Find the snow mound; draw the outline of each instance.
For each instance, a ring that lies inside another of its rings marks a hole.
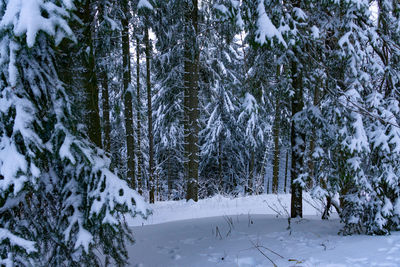
[[[254,196],[246,196],[235,198],[231,198],[218,195],[210,198],[199,200],[198,202],[182,200],[178,201],[169,201],[157,202],[149,206],[153,210],[153,214],[149,216],[147,220],[139,217],[131,219],[128,223],[130,226],[134,226],[158,224],[175,221],[226,215],[268,214],[283,217],[287,217],[287,212],[290,212],[290,204],[291,194],[263,194]],[[322,210],[322,204],[317,201],[313,200],[309,194],[305,193],[303,196],[303,215],[320,215]]]

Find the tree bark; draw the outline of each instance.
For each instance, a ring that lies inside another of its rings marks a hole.
[[[130,83],[131,85],[131,73],[130,54],[129,47],[130,43],[129,32],[129,19],[128,15],[129,13],[128,0],[122,0],[122,5],[123,15],[121,20],[122,28],[122,40],[123,72],[123,82],[124,102],[125,108],[124,106],[125,127],[126,135],[127,157],[127,178],[132,188],[136,189],[135,168],[135,157],[133,119],[132,93]]]
[[[292,86],[295,93],[292,99],[292,105],[291,140],[292,153],[291,176],[291,217],[294,218],[298,217],[302,217],[302,187],[299,182],[295,181],[300,175],[302,171],[303,160],[304,146],[304,138],[303,134],[299,133],[294,118],[295,115],[303,109],[303,94],[302,75],[299,69],[296,61],[292,61]]]
[[[111,154],[111,131],[110,114],[109,93],[108,74],[108,69],[107,65],[103,62],[98,68],[100,81],[102,89],[102,100],[101,98],[102,104],[102,130],[103,136],[102,141],[104,151]],[[99,25],[103,24],[104,20],[105,4],[106,3],[102,2],[98,4],[98,22],[95,24]],[[108,52],[106,48],[102,47],[101,48],[98,42],[96,47],[97,53],[97,57],[101,58],[106,56]],[[103,35],[104,28],[98,26],[99,34],[95,35],[98,37]]]
[[[148,128],[149,150],[149,184],[150,188],[149,193],[149,199],[150,203],[154,203],[155,199],[154,193],[155,195],[154,172],[154,148],[153,133],[152,110],[152,103],[151,80],[151,53],[152,47],[149,38],[149,31],[146,25],[145,34],[145,43],[146,49],[145,47],[146,59],[146,73],[147,95],[147,100]]]
[[[288,174],[287,176],[288,168],[288,159],[289,151],[286,151],[286,155],[285,168],[285,172],[284,187],[284,193],[287,193],[287,178]]]
[[[141,196],[143,193],[142,169],[143,160],[142,156],[141,147],[141,115],[140,82],[140,42],[138,37],[136,37],[136,59],[137,57],[136,66],[137,75],[136,77],[137,93],[136,98],[137,96],[137,103],[136,107],[137,119],[137,153],[137,161],[138,159],[137,167],[137,171],[138,191]]]
[[[255,158],[255,154],[254,149],[252,149],[250,159],[249,174],[246,193],[250,195],[254,194],[253,193],[253,188],[254,182],[253,184],[254,178]]]
[[[106,70],[102,70],[101,74],[102,80],[102,102],[103,124],[103,130],[104,134],[103,143],[103,149],[108,153],[112,152],[111,151],[111,132],[110,113],[109,96],[108,79]]]
[[[82,21],[84,26],[84,30],[82,35],[86,48],[89,48],[88,51],[82,47],[82,57],[84,69],[84,75],[83,87],[85,88],[86,98],[86,119],[87,133],[90,141],[98,147],[102,147],[101,136],[101,131],[99,107],[99,90],[97,82],[97,77],[95,67],[95,59],[92,35],[94,31],[93,15],[94,13],[92,1],[88,0],[84,2],[82,12],[78,12],[78,15]]]
[[[198,122],[199,118],[198,97],[198,84],[199,76],[198,72],[199,50],[197,42],[198,28],[198,0],[187,0],[186,2],[185,22],[186,30],[186,41],[184,47],[184,81],[185,95],[184,99],[185,113],[185,160],[187,187],[186,198],[187,200],[191,199],[197,202],[198,198],[198,167],[199,163],[198,156],[199,150],[198,137],[199,127]]]
[[[280,148],[279,144],[280,138],[280,100],[279,91],[276,96],[275,114],[273,130],[274,148],[273,172],[272,187],[272,193],[276,194],[278,193],[279,179],[280,156]],[[281,79],[280,78],[280,65],[278,65],[276,75],[277,73],[277,80]]]

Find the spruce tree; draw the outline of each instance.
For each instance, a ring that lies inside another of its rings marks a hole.
[[[0,252],[1,264],[9,266],[17,265],[26,266],[87,266],[102,265],[95,249],[107,256],[111,257],[116,265],[126,264],[127,256],[125,245],[126,239],[133,240],[124,218],[126,214],[146,213],[144,202],[127,184],[112,173],[109,169],[110,160],[91,142],[87,140],[82,128],[78,127],[76,113],[72,106],[69,94],[59,77],[64,68],[62,57],[75,51],[63,50],[63,43],[76,41],[71,26],[73,18],[69,15],[74,8],[81,8],[80,3],[75,3],[76,7],[69,1],[10,1],[3,1],[0,7],[1,55],[1,107],[0,192],[1,207],[0,226],[1,231]]]

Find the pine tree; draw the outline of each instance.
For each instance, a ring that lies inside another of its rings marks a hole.
[[[62,58],[69,53],[74,58],[74,50],[62,50],[69,41],[64,38],[75,40],[71,25],[72,18],[70,14],[74,7],[70,1],[50,1],[20,2],[17,6],[15,1],[9,0],[0,5],[1,55],[1,98],[2,106],[0,127],[1,131],[0,168],[1,205],[0,228],[2,233],[0,242],[1,252],[1,264],[11,266],[15,264],[23,266],[90,266],[102,264],[94,251],[98,249],[105,255],[111,257],[116,265],[123,265],[127,259],[124,241],[131,238],[131,233],[123,219],[124,214],[147,213],[142,199],[121,180],[108,170],[110,160],[93,143],[86,140],[81,128],[77,127],[77,111],[71,108],[71,103],[68,92],[64,87],[59,75],[63,70]]]

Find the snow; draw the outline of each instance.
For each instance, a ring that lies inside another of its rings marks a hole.
[[[77,236],[77,240],[75,243],[75,247],[73,248],[77,249],[81,246],[83,247],[86,253],[88,253],[89,249],[89,245],[91,244],[93,240],[93,236],[88,231],[81,227],[80,228],[80,229]]]
[[[187,202],[186,200],[157,202],[148,206],[154,212],[146,220],[140,217],[136,217],[128,223],[130,226],[151,225],[174,221],[184,220],[198,218],[202,218],[225,215],[269,214],[276,214],[276,211],[283,214],[290,209],[290,202],[291,194],[285,194],[278,195],[270,194],[262,194],[264,195],[237,197],[239,198],[231,198],[218,195],[211,198],[204,199],[197,202],[191,201]],[[312,199],[310,195],[305,193],[303,204],[303,213],[307,215],[320,215],[322,208],[321,203]]]
[[[13,1],[8,1],[5,12],[0,21],[0,28],[6,28],[11,27],[16,36],[22,36],[26,33],[26,39],[28,47],[33,47],[38,33],[42,31],[52,36],[56,36],[57,42],[59,42],[66,36],[73,36],[72,30],[70,28],[64,18],[68,16],[67,11],[63,8],[70,9],[74,8],[72,1],[70,0],[63,0],[64,7],[57,6],[56,4],[47,1],[39,0],[15,0]],[[44,12],[45,10],[48,15],[47,17],[43,16]]]
[[[70,160],[71,163],[75,165],[76,161],[70,150],[73,143],[73,141],[72,136],[68,135],[65,138],[63,143],[61,147],[60,148],[59,155],[61,159],[66,159]]]
[[[286,195],[264,195],[235,198],[227,198],[219,196],[197,202],[173,201],[159,202],[151,205],[154,213],[147,222],[133,221],[131,223],[136,243],[127,246],[130,257],[129,266],[240,266],[244,267],[257,266],[272,266],[270,259],[278,266],[329,267],[394,266],[400,266],[400,232],[395,232],[390,236],[367,236],[363,235],[347,236],[336,235],[342,226],[337,218],[323,221],[317,215],[318,211],[308,204],[309,195],[305,194],[307,201],[303,201],[305,219],[292,219],[289,230],[286,216],[277,216],[268,206],[280,207],[289,205],[290,195]]]
[[[10,244],[19,246],[20,247],[26,250],[27,253],[35,252],[38,250],[34,247],[35,243],[36,242],[29,241],[21,238],[13,234],[9,231],[7,229],[1,228],[0,229],[0,242],[3,242],[3,240],[8,239],[10,243]]]
[[[311,29],[312,35],[314,39],[318,39],[320,36],[320,32],[318,28],[319,27],[316,27],[315,25],[311,27]]]
[[[215,4],[214,7],[217,11],[218,10],[223,14],[228,14],[229,11],[228,10],[225,5],[221,4]]]
[[[300,20],[305,21],[307,18],[307,16],[303,10],[299,8],[295,7],[293,10],[296,18]]]
[[[267,38],[273,42],[273,37],[276,37],[280,43],[286,47],[287,47],[287,45],[281,34],[278,30],[273,24],[267,14],[265,10],[264,1],[259,1],[258,7],[257,9],[258,15],[256,36],[255,41],[261,44],[265,44]]]
[[[140,0],[138,4],[138,9],[145,8],[150,9],[148,10],[153,10],[153,6],[146,0]]]

